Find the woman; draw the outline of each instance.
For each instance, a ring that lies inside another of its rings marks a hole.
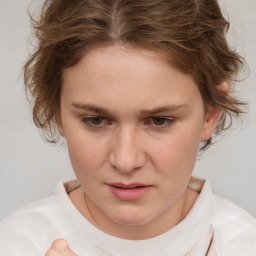
[[[229,24],[223,17],[216,1],[171,1],[157,0],[129,1],[77,0],[73,1],[58,0],[45,2],[40,19],[34,26],[38,42],[37,48],[26,64],[24,70],[26,88],[34,104],[33,115],[36,125],[43,130],[48,141],[54,143],[62,136],[67,142],[70,158],[77,180],[58,184],[54,195],[17,211],[0,224],[0,254],[9,255],[141,255],[256,255],[256,222],[250,215],[230,202],[213,194],[209,182],[191,177],[199,148],[204,151],[211,143],[213,133],[218,134],[229,126],[225,117],[242,113],[241,107],[244,103],[232,96],[232,83],[242,64],[242,58],[228,47],[225,36]]]

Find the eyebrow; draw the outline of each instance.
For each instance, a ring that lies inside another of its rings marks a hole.
[[[142,110],[140,111],[140,115],[153,115],[163,113],[169,112],[185,108],[188,106],[184,104],[179,104],[181,105],[167,105],[155,108],[156,109],[146,110]]]
[[[186,104],[181,104],[179,105],[166,105],[152,109],[147,109],[149,110],[144,109],[140,110],[138,115],[141,116],[154,115],[168,112],[173,111],[179,110],[180,109],[184,109],[188,107]],[[100,115],[114,116],[118,116],[117,115],[116,113],[112,113],[108,110],[107,109],[96,105],[90,104],[72,103],[71,105],[76,108],[77,108],[90,111],[96,113]]]

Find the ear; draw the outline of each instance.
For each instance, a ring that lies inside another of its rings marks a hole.
[[[205,118],[202,135],[201,136],[201,141],[206,141],[211,138],[211,137],[218,122],[221,114],[221,110],[220,107],[216,106],[208,106],[207,108],[207,112]]]
[[[220,107],[216,105],[208,105],[207,108],[207,112],[205,118],[202,135],[201,136],[201,141],[206,141],[211,138],[212,135],[217,125],[222,111]],[[229,92],[229,86],[227,82],[224,82],[217,86],[218,92],[224,98],[228,96]]]
[[[64,132],[62,121],[61,116],[61,114],[59,114],[59,116],[57,118],[57,126],[59,134],[63,137],[65,137]]]

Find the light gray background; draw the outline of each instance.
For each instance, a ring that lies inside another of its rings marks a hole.
[[[38,131],[33,124],[29,107],[25,98],[21,73],[21,69],[28,53],[28,47],[26,40],[30,30],[30,26],[27,11],[29,0],[0,0],[0,76],[1,80],[0,93],[0,220],[16,209],[27,203],[41,199],[53,193],[57,181],[72,179],[74,176],[65,147],[52,147],[43,142]],[[251,70],[250,77],[239,85],[239,91],[241,98],[250,102],[249,113],[243,120],[243,125],[220,137],[218,143],[201,157],[196,166],[194,174],[211,180],[214,192],[233,201],[248,211],[256,217],[256,104],[256,35],[255,31],[256,25],[256,0],[223,0],[225,9],[229,14],[232,25],[229,37],[231,43],[246,58]]]

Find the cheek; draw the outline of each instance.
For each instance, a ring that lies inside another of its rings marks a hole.
[[[155,173],[158,178],[158,184],[161,189],[162,197],[163,201],[173,203],[183,194],[186,189],[192,174],[194,167],[197,155],[198,149],[198,143],[195,141],[192,142],[189,136],[178,136],[174,139],[170,140],[160,147],[159,146],[159,151],[152,150],[151,155],[155,157],[153,157],[153,162],[155,166]]]
[[[157,169],[162,171],[169,178],[177,182],[179,180],[181,181],[185,179],[190,177],[193,170],[198,152],[198,149],[200,141],[200,136],[199,132],[195,135],[195,130],[191,131],[191,130],[180,129],[178,130],[163,141],[156,145],[148,145],[152,159],[153,163],[157,166]]]
[[[175,132],[168,137],[167,137],[162,141],[158,141],[154,146],[153,144],[147,148],[151,148],[152,155],[156,156],[158,158],[163,160],[162,162],[170,161],[173,162],[180,162],[183,158],[183,160],[187,160],[183,162],[187,162],[190,158],[195,159],[197,155],[200,141],[200,134],[193,133],[193,131],[184,129]]]
[[[106,158],[106,149],[105,144],[103,140],[99,140],[95,141],[91,136],[81,136],[75,135],[73,136],[68,136],[66,137],[70,159],[75,173],[78,178],[82,176],[87,176],[94,173],[94,175],[96,170],[102,165]]]

